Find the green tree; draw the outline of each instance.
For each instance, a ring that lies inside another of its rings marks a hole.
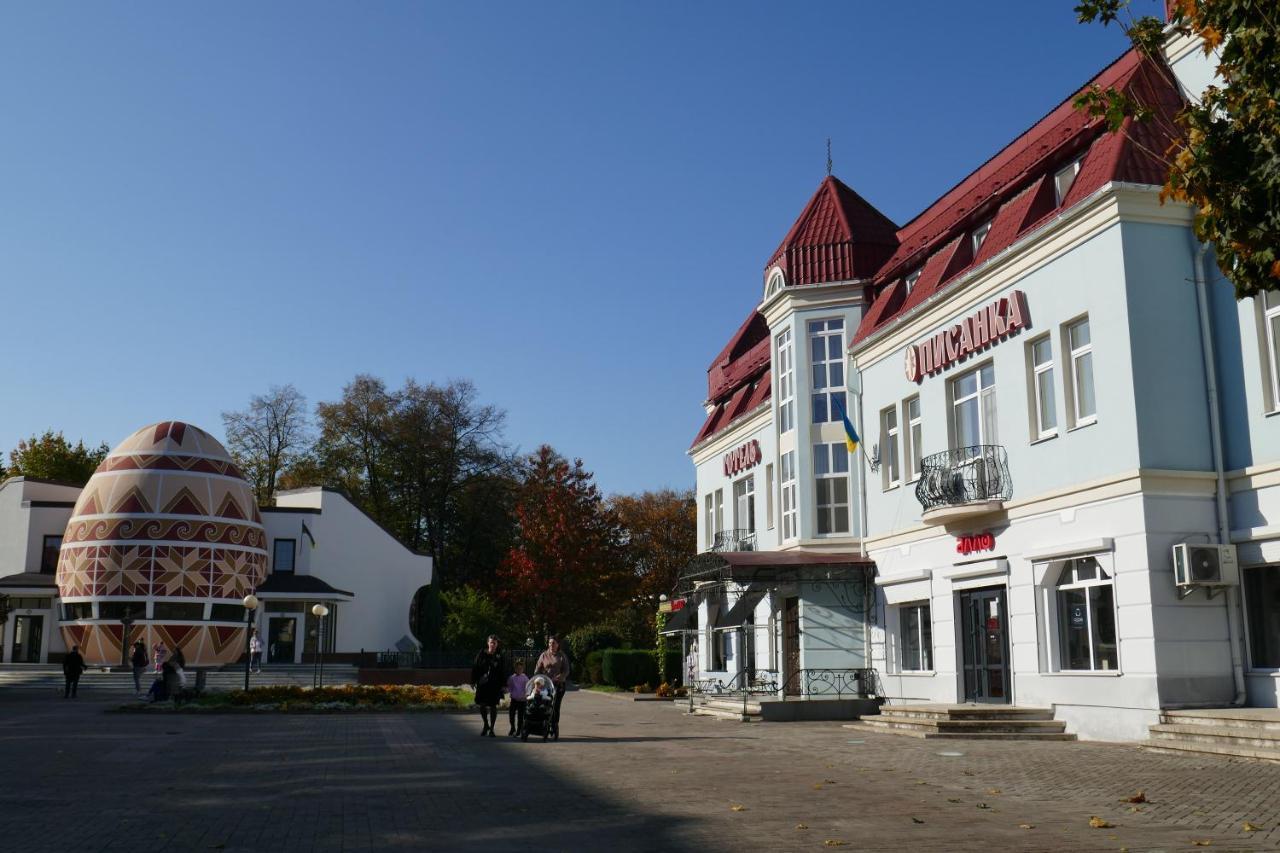
[[[517,645],[523,642],[523,635],[517,640],[510,627],[508,617],[503,607],[493,598],[484,592],[469,586],[463,586],[453,590],[447,590],[441,593],[441,602],[443,610],[442,641],[446,649],[458,651],[477,651],[483,648],[486,638],[492,634],[499,637],[504,646]]]
[[[281,474],[303,457],[310,445],[310,427],[305,397],[293,385],[271,386],[266,394],[253,396],[247,409],[223,412],[222,416],[229,452],[253,487],[259,504],[265,506],[273,499]]]
[[[48,429],[44,434],[19,441],[17,448],[11,451],[7,476],[21,476],[51,480],[83,487],[109,452],[109,447],[104,443],[95,448],[87,448],[82,440],[71,446],[61,432],[55,433]]]
[[[1169,169],[1161,197],[1187,203],[1196,209],[1194,228],[1198,239],[1211,245],[1223,274],[1234,284],[1237,299],[1280,288],[1280,60],[1280,6],[1263,0],[1176,0],[1169,4],[1170,24],[1175,33],[1201,37],[1206,55],[1217,51],[1215,81],[1171,117],[1159,105],[1113,89],[1092,88],[1076,99],[1076,106],[1105,119],[1112,132],[1127,132],[1134,122],[1174,122],[1173,145],[1161,154]],[[1134,18],[1129,11],[1130,0],[1083,0],[1074,8],[1081,22],[1115,23],[1124,29],[1135,47],[1172,78],[1162,50],[1167,36],[1162,21],[1149,16]]]

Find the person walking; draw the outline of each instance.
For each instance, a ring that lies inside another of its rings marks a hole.
[[[141,686],[141,678],[147,667],[148,659],[146,648],[143,642],[139,640],[134,643],[130,661],[132,669],[136,695],[143,692]]]
[[[475,692],[475,703],[480,709],[484,726],[480,736],[495,737],[494,730],[497,717],[497,707],[502,698],[505,679],[505,669],[496,636],[490,635],[487,639],[486,648],[478,654],[473,664],[471,677]]]
[[[77,698],[78,683],[82,674],[86,667],[85,661],[80,653],[78,645],[74,645],[72,649],[64,658],[62,663],[65,681],[64,698]]]
[[[570,670],[569,658],[561,651],[558,637],[552,636],[548,638],[548,648],[539,656],[534,673],[544,673],[550,677],[555,687],[555,696],[552,717],[552,736],[558,739],[561,708]]]
[[[154,669],[156,673],[161,673],[163,665],[168,658],[169,652],[163,641],[159,641],[153,648]]]
[[[526,697],[529,678],[524,674],[525,666],[524,660],[515,660],[514,665],[514,673],[507,679],[506,689],[509,695],[509,736],[514,737],[519,736],[525,727]]]
[[[251,635],[249,647],[250,651],[250,668],[253,673],[261,673],[262,642],[256,628]]]

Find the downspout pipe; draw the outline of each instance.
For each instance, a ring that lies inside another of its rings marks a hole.
[[[1193,270],[1205,368],[1211,444],[1215,478],[1215,510],[1219,544],[1230,544],[1227,492],[1221,433],[1221,411],[1217,379],[1212,328],[1207,291],[1207,278],[1205,267],[1209,245],[1201,243],[1197,248],[1193,264]],[[1231,705],[1240,706],[1246,702],[1247,696],[1244,674],[1239,587],[1233,586],[1227,588],[1223,597],[1226,611],[1235,695]]]

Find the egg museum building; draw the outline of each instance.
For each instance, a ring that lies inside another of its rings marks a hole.
[[[1066,732],[1086,739],[1142,740],[1171,713],[1197,709],[1277,708],[1280,679],[1280,296],[1236,300],[1207,247],[1195,240],[1190,207],[1158,199],[1165,169],[1156,155],[1171,144],[1161,122],[1129,123],[1117,134],[1072,106],[1074,91],[1045,99],[1050,112],[905,224],[895,223],[835,176],[825,178],[742,298],[745,317],[707,369],[706,417],[689,451],[696,468],[699,552],[686,569],[665,629],[684,638],[700,691],[750,694],[769,718],[768,704],[870,696],[883,706],[973,703],[1044,709]],[[1171,33],[1166,46],[1169,69],[1129,51],[1086,83],[1125,91],[1167,117],[1209,82],[1213,64],[1193,39]],[[846,444],[845,412],[862,442],[851,455]]]
[[[432,581],[431,557],[409,550],[338,492],[315,488],[277,493],[274,506],[258,507],[252,489],[220,443],[208,433],[187,423],[168,421],[141,428],[112,449],[83,488],[18,476],[0,483],[0,593],[7,598],[8,613],[3,623],[4,663],[54,663],[76,644],[90,665],[120,665],[126,648],[139,639],[150,649],[162,641],[169,650],[181,648],[190,666],[214,666],[237,662],[245,654],[247,617],[261,636],[266,663],[291,664],[309,661],[318,649],[337,660],[414,643],[409,626],[410,605],[417,591]],[[329,608],[322,629],[311,608],[317,603]],[[252,592],[259,606],[250,613],[242,602]]]

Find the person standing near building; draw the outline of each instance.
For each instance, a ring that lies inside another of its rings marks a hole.
[[[261,673],[262,642],[256,628],[251,635],[249,646],[250,652],[250,668],[252,672]]]
[[[78,683],[82,674],[86,667],[85,662],[79,651],[79,645],[74,645],[72,649],[64,658],[62,663],[65,681],[64,699],[77,697]]]
[[[540,656],[536,664],[535,673],[544,673],[550,677],[555,687],[555,696],[552,720],[552,728],[553,734],[558,740],[560,712],[570,670],[570,665],[567,657],[561,650],[557,637],[551,635],[548,639],[548,647]]]
[[[131,663],[136,694],[142,694],[141,683],[141,678],[147,666],[148,659],[145,646],[143,642],[139,640],[134,643],[130,663]]]
[[[514,665],[514,673],[508,677],[506,688],[510,698],[509,715],[509,736],[516,737],[524,729],[525,723],[526,698],[528,679],[524,672],[525,664],[523,660],[515,660]]]
[[[154,669],[156,673],[162,672],[162,668],[169,656],[169,652],[163,641],[159,641],[153,648]]]
[[[478,654],[473,664],[471,676],[475,692],[475,703],[480,709],[484,726],[480,735],[495,737],[494,728],[497,716],[497,707],[501,700],[505,681],[505,669],[496,636],[490,635],[487,639],[486,648]]]

